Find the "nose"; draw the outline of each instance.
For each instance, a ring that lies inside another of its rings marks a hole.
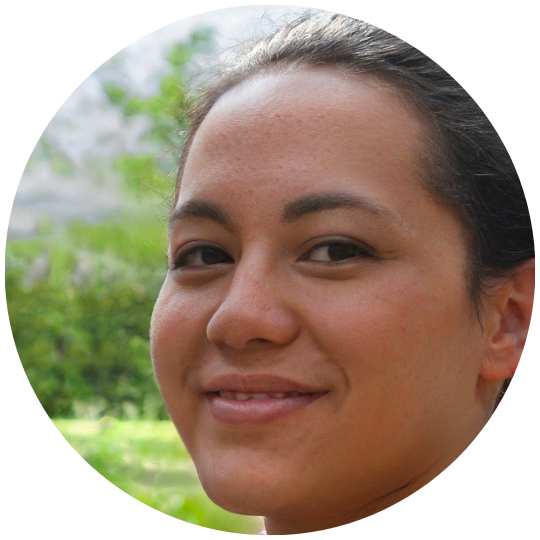
[[[298,319],[284,295],[284,287],[277,284],[270,272],[264,273],[253,267],[249,270],[243,270],[241,274],[238,268],[222,301],[207,323],[207,339],[219,347],[226,347],[240,351],[249,347],[264,344],[282,346],[294,341],[299,334],[300,326]]]

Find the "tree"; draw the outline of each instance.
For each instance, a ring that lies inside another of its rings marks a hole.
[[[143,117],[149,125],[144,137],[156,145],[157,152],[146,154],[124,154],[116,159],[116,168],[121,176],[128,191],[144,197],[150,194],[166,197],[171,193],[171,172],[176,171],[180,149],[184,141],[184,135],[187,128],[187,120],[186,113],[191,103],[190,95],[186,83],[192,59],[198,54],[209,51],[213,45],[212,30],[207,28],[193,31],[187,40],[173,44],[167,55],[167,70],[160,80],[158,91],[149,97],[143,97],[133,94],[126,88],[116,83],[106,82],[102,86],[110,102],[121,111],[126,118]]]
[[[63,229],[45,228],[33,238],[10,240],[7,248],[6,287],[9,313],[14,337],[21,359],[34,390],[49,416],[98,415],[167,417],[153,376],[148,343],[148,330],[152,308],[166,269],[166,219],[156,219],[156,196],[162,198],[173,189],[170,176],[183,140],[182,135],[186,127],[186,111],[190,102],[185,80],[193,56],[212,47],[211,31],[200,30],[191,34],[187,40],[173,45],[167,54],[167,71],[161,76],[156,94],[140,98],[117,84],[105,83],[103,87],[109,100],[128,119],[138,115],[146,120],[147,129],[143,136],[151,141],[155,149],[154,153],[118,155],[114,162],[128,192],[136,194],[140,204],[98,223],[72,222]]]

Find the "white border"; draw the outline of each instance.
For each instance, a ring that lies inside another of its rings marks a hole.
[[[13,196],[26,162],[43,129],[69,95],[94,70],[117,51],[146,34],[179,19],[236,4],[205,1],[184,4],[162,0],[145,3],[123,1],[17,1],[4,8],[0,21],[0,49],[3,78],[0,104],[2,169],[0,207],[2,243],[5,237]],[[193,538],[224,537],[224,533],[191,526],[149,508],[121,492],[86,465],[55,429],[34,396],[18,359],[2,299],[0,325],[2,353],[0,380],[2,443],[0,447],[0,467],[2,510],[0,533],[9,538],[39,537],[59,539],[138,538],[176,539],[186,534]],[[533,320],[526,351],[515,379],[504,402],[483,432],[451,467],[422,490],[388,510],[357,523],[315,535],[336,538],[361,536],[373,540],[397,537],[434,540],[478,537],[496,539],[539,537],[537,487],[540,482],[538,421],[540,366],[534,357],[538,350],[538,324]],[[525,188],[536,229],[539,212],[538,163],[538,87],[534,71],[538,64],[537,28],[533,2],[516,2],[504,5],[494,2],[436,2],[372,0],[355,3],[325,0],[309,2],[297,1],[295,5],[324,8],[352,15],[382,27],[411,42],[441,64],[474,96],[496,127],[513,158]],[[252,0],[251,5],[266,4]]]

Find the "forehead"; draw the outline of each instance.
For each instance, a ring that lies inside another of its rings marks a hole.
[[[421,159],[425,146],[426,127],[421,117],[394,87],[372,76],[345,73],[333,68],[298,68],[293,71],[263,73],[248,79],[221,96],[202,123],[193,140],[185,165],[180,194],[180,200],[223,190],[229,180],[251,192],[263,193],[265,188],[287,194],[301,195],[318,189],[333,188],[342,181],[350,185],[352,179],[368,189],[369,185],[384,180],[387,189],[404,187],[404,177],[415,178],[415,189],[420,189]]]

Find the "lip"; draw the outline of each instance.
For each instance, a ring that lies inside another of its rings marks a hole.
[[[204,393],[223,391],[243,392],[250,393],[281,392],[289,392],[312,393],[326,392],[327,389],[305,383],[301,383],[291,379],[272,374],[250,374],[229,373],[211,377],[202,387]]]
[[[203,396],[206,400],[210,412],[215,419],[226,424],[251,424],[271,422],[300,410],[327,394],[329,390],[319,387],[272,374],[223,374],[212,378],[206,383],[202,385]],[[238,400],[222,396],[219,392],[237,392],[258,394],[287,393],[293,392],[300,395],[287,396],[280,398],[264,397],[256,399]]]

